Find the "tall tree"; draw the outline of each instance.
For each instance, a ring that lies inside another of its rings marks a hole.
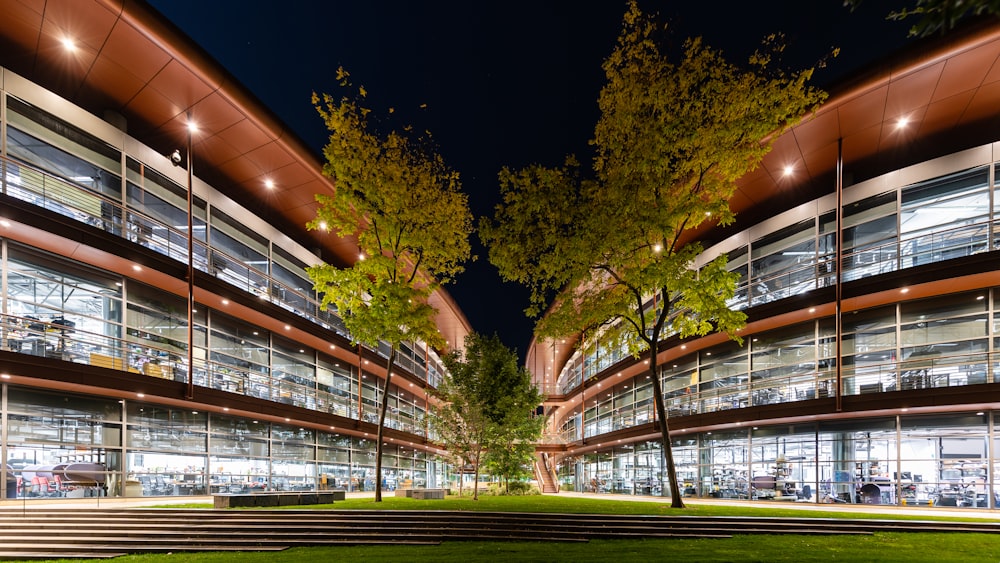
[[[595,129],[592,174],[585,176],[573,156],[559,169],[536,165],[517,171],[503,169],[499,176],[503,196],[493,219],[484,218],[480,224],[481,237],[489,247],[489,258],[506,280],[522,282],[532,290],[528,315],[544,314],[536,326],[536,336],[556,338],[587,331],[614,345],[627,347],[633,355],[647,354],[673,507],[683,507],[671,446],[668,421],[657,365],[660,340],[673,334],[687,337],[719,330],[734,336],[746,318],[725,305],[734,293],[737,275],[727,271],[725,255],[695,270],[694,260],[703,250],[692,232],[708,220],[724,226],[734,220],[728,202],[736,187],[736,180],[757,167],[779,133],[824,99],[825,94],[807,86],[812,68],[789,75],[772,68],[771,54],[781,50],[780,37],[768,38],[745,70],[731,64],[696,38],[685,41],[679,62],[672,62],[660,51],[660,25],[632,1],[628,6],[616,47],[603,65],[607,81],[599,96],[600,117]]]
[[[477,483],[485,451],[490,441],[490,420],[486,415],[485,409],[476,392],[475,386],[479,379],[465,369],[457,355],[452,354],[443,358],[448,370],[442,375],[440,384],[431,392],[439,402],[435,408],[429,409],[428,416],[430,426],[445,449],[452,464],[459,468],[459,495],[464,495],[464,474],[466,466],[471,466]],[[478,501],[478,490],[473,490],[473,498]]]
[[[331,133],[325,149],[324,174],[335,181],[334,195],[317,194],[317,217],[308,224],[309,229],[328,230],[345,239],[358,241],[359,259],[348,268],[323,263],[308,270],[325,308],[334,306],[353,340],[375,348],[381,340],[390,345],[380,399],[376,448],[376,502],[381,502],[383,432],[392,372],[399,343],[418,340],[439,349],[446,345],[435,324],[436,310],[427,302],[430,295],[442,284],[454,279],[470,256],[471,215],[466,195],[461,192],[459,175],[445,164],[426,137],[410,137],[409,128],[381,135],[369,121],[371,110],[362,105],[366,91],[359,87],[357,96],[336,99],[329,94],[313,95],[313,103]],[[348,74],[341,68],[337,73],[343,87],[350,87]]]
[[[444,358],[448,373],[444,375],[436,394],[443,403],[430,420],[447,447],[453,445],[470,453],[465,459],[474,466],[475,481],[478,485],[481,467],[487,463],[505,482],[523,475],[535,443],[541,435],[543,420],[533,413],[544,398],[532,384],[530,374],[518,364],[517,353],[506,347],[496,335],[489,337],[471,333],[466,339],[463,353],[453,352]],[[478,500],[478,486],[473,497]]]
[[[536,409],[544,399],[532,383],[530,374],[525,368],[519,368],[520,380],[517,386],[511,389],[509,395],[501,399],[498,410],[503,413],[499,422],[494,422],[495,431],[490,436],[490,443],[484,459],[484,465],[491,474],[500,478],[508,493],[510,482],[531,476],[535,447],[542,433],[545,418],[535,415]]]

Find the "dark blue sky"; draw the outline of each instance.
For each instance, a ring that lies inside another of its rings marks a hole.
[[[604,81],[600,64],[614,46],[626,5],[625,0],[529,0],[483,1],[351,0],[341,1],[149,0],[151,4],[221,63],[319,153],[327,134],[309,99],[313,91],[340,95],[334,74],[339,65],[350,71],[355,84],[364,85],[375,110],[395,109],[400,121],[432,132],[447,163],[459,171],[475,216],[489,215],[498,200],[497,173],[502,166],[517,168],[533,163],[555,166],[568,154],[584,155],[597,118],[596,98]],[[836,46],[842,53],[814,78],[823,87],[905,43],[909,22],[885,22],[889,10],[908,4],[908,0],[863,2],[860,10],[852,14],[840,0],[765,1],[733,3],[644,0],[639,5],[648,12],[659,12],[678,42],[689,36],[702,36],[709,45],[723,50],[730,60],[741,64],[768,32],[784,32],[788,43],[786,67],[794,69],[810,66]],[[447,287],[478,332],[497,335],[524,357],[534,322],[523,315],[528,295],[521,287],[502,282],[477,241],[474,247],[479,257],[455,283]]]

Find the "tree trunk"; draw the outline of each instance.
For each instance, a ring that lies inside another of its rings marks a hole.
[[[477,453],[475,463],[475,469],[474,476],[475,478],[473,486],[474,490],[473,496],[473,500],[478,501],[478,488],[480,463],[481,457],[481,453]]]
[[[384,422],[387,410],[389,386],[396,353],[396,347],[394,343],[390,349],[389,355],[386,366],[386,373],[382,393],[380,411],[378,421],[376,451],[375,488],[375,502],[382,502],[382,470],[383,448],[383,434]],[[359,396],[361,391],[359,388]]]
[[[672,450],[672,444],[669,433],[668,417],[659,376],[657,372],[658,339],[654,338],[649,348],[650,355],[649,364],[652,375],[655,402],[662,443],[671,495],[671,508],[685,508],[679,486]]]

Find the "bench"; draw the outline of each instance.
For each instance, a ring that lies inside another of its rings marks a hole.
[[[442,500],[446,497],[447,489],[415,489],[413,492],[412,498],[419,500],[431,500],[433,499]]]
[[[327,491],[279,492],[259,492],[244,494],[213,494],[214,508],[221,509],[243,507],[271,507],[321,504],[330,504],[339,500],[345,500],[347,491],[341,490]]]
[[[419,488],[415,489],[398,489],[394,492],[396,497],[403,497],[421,500],[444,499],[449,492],[449,489],[437,488]]]

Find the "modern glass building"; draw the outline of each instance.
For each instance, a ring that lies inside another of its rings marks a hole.
[[[59,0],[37,3],[0,1],[0,267],[0,470],[7,498],[180,495],[260,489],[305,490],[328,487],[373,490],[376,408],[389,403],[383,486],[434,486],[444,481],[447,470],[427,432],[427,392],[443,373],[438,353],[415,341],[403,347],[388,397],[379,395],[388,348],[354,348],[336,314],[320,310],[305,268],[321,261],[349,265],[358,253],[353,243],[303,228],[315,213],[314,194],[332,191],[315,150],[308,148],[222,68],[144,3],[109,0]],[[433,295],[440,329],[450,343],[462,343],[469,323],[445,292]]]
[[[686,340],[668,337],[661,347],[659,376],[664,390],[679,475],[686,496],[824,503],[831,502],[993,508],[1000,503],[1000,204],[1000,27],[993,21],[920,43],[871,67],[832,90],[828,103],[778,139],[762,168],[742,180],[732,203],[738,224],[696,233],[706,249],[699,264],[725,253],[741,280],[731,306],[749,315],[742,347],[721,334]],[[644,363],[604,343],[599,333],[569,341],[534,341],[526,363],[549,396],[546,444],[540,446],[563,489],[643,495],[668,494],[649,371]]]

